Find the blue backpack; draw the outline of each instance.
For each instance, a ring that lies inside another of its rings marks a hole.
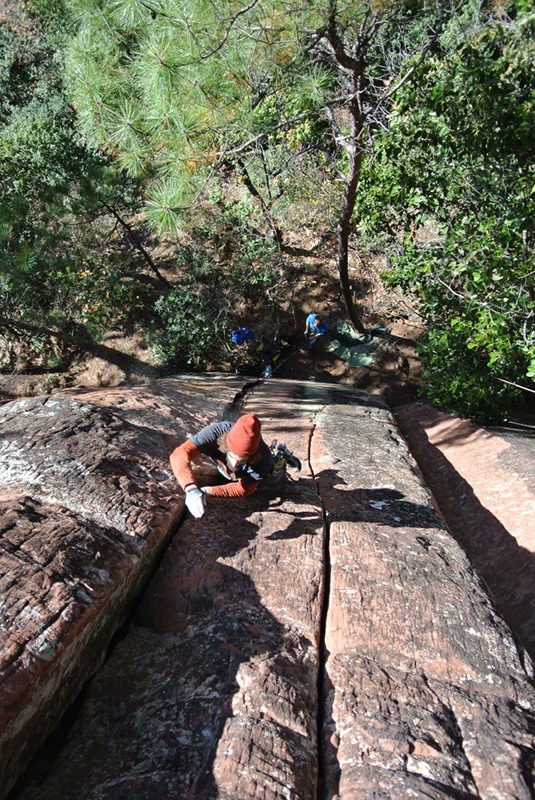
[[[251,331],[244,327],[231,331],[231,336],[233,343],[240,345],[244,343],[247,340],[254,340],[255,336],[254,332]]]

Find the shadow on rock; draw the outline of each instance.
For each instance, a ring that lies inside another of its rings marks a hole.
[[[482,505],[469,482],[459,473],[436,445],[432,445],[422,428],[409,432],[405,426],[403,431],[417,460],[422,473],[438,504],[452,534],[465,551],[474,567],[486,583],[495,605],[518,637],[532,658],[535,659],[535,607],[533,603],[533,593],[535,585],[535,553],[519,545],[515,536],[510,533],[498,518]],[[489,461],[489,480],[491,467]]]
[[[324,470],[316,476],[321,496],[327,507],[329,521],[343,521],[377,523],[393,527],[435,528],[444,526],[442,519],[431,506],[416,503],[406,498],[401,491],[387,487],[354,489],[346,488],[345,480],[334,470]]]
[[[143,797],[148,799],[176,797],[206,800],[220,796],[214,773],[214,760],[232,756],[218,754],[225,725],[234,715],[240,684],[259,671],[273,681],[273,673],[306,682],[306,675],[298,675],[300,659],[295,653],[310,642],[298,642],[296,634],[289,634],[263,604],[252,578],[240,568],[259,530],[259,525],[244,518],[242,503],[226,501],[223,516],[221,504],[212,503],[202,520],[187,518],[172,542],[135,615],[127,635],[94,680],[71,737],[44,784],[27,788],[17,800],[49,800],[53,798],[99,800]],[[247,748],[247,736],[241,741],[241,729],[255,726],[247,718],[250,699],[248,693],[243,726],[235,726],[230,735],[232,749]],[[307,738],[288,728],[285,734],[282,726],[280,737]],[[255,505],[266,508],[270,498],[255,498]],[[305,524],[306,516],[295,521],[296,529]],[[291,742],[288,747],[304,746],[302,742]],[[303,776],[314,784],[315,775]]]
[[[276,529],[267,535],[265,539],[273,541],[297,539],[301,537],[319,534],[320,528],[314,533],[314,529],[322,515],[322,511],[318,495],[309,482],[301,480],[290,487],[287,483],[281,491],[275,487],[259,491],[257,495],[260,510],[269,510],[277,513],[278,524]],[[291,508],[287,508],[285,502],[289,497],[293,501]]]

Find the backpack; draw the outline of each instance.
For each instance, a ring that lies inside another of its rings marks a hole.
[[[232,342],[238,345],[243,344],[247,340],[254,340],[255,336],[254,332],[251,331],[244,327],[240,327],[239,329],[234,329],[231,333]]]

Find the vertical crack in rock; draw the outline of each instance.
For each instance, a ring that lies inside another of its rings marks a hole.
[[[248,394],[254,391],[254,389],[262,382],[259,380],[251,380],[253,381],[246,382],[241,389],[224,408],[221,417],[224,420],[234,420],[238,411],[243,407]]]
[[[309,439],[308,458],[309,466],[316,492],[321,505],[325,530],[324,547],[324,582],[322,607],[320,621],[319,644],[319,658],[317,684],[318,707],[317,712],[317,737],[318,775],[317,798],[321,800],[324,793],[324,778],[325,772],[323,742],[323,732],[325,721],[327,700],[325,683],[326,671],[326,661],[327,657],[325,645],[325,635],[327,618],[329,609],[331,564],[330,559],[330,527],[328,511],[322,498],[317,480],[313,470],[311,455],[312,440],[315,432],[315,424],[311,430]]]

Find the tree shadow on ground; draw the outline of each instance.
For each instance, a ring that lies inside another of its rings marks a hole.
[[[336,470],[326,469],[316,475],[319,492],[326,507],[329,522],[338,521],[375,523],[397,528],[409,527],[424,528],[443,528],[443,521],[432,506],[414,502],[409,499],[399,490],[387,487],[350,489],[345,487],[345,481]]]

